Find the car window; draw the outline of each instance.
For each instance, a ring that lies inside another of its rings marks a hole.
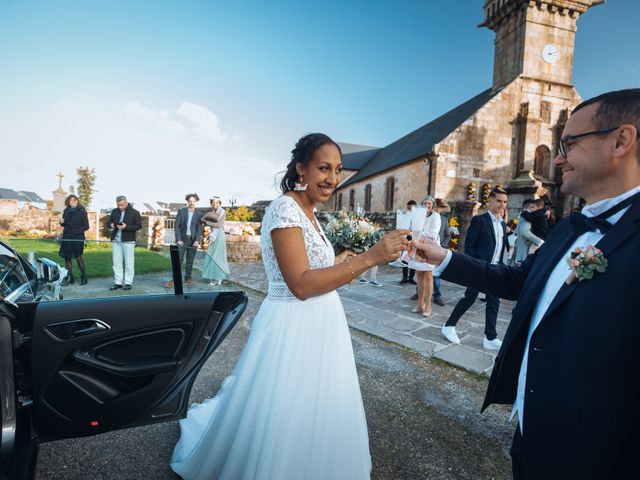
[[[29,283],[29,279],[23,268],[19,258],[12,250],[1,244],[0,245],[0,298],[5,298],[25,285]]]

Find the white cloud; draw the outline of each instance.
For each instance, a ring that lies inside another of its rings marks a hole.
[[[192,130],[194,134],[201,137],[220,144],[226,142],[227,135],[222,133],[218,125],[218,119],[216,115],[205,107],[188,102],[183,102],[175,112],[192,124]]]
[[[142,105],[136,101],[130,101],[124,108],[124,113],[132,119],[139,120],[153,125],[162,130],[166,130],[181,134],[187,132],[187,128],[179,121],[171,119],[169,112],[165,110],[155,111]]]
[[[228,136],[222,132],[218,124],[218,117],[206,107],[189,102],[182,102],[173,114],[166,110],[157,110],[147,107],[136,101],[130,101],[124,108],[124,112],[129,118],[149,124],[161,130],[170,131],[179,134],[190,134],[196,137],[218,144],[226,143]]]

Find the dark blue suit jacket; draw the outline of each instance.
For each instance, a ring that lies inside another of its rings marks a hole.
[[[465,253],[469,256],[489,262],[492,260],[496,245],[496,238],[490,213],[474,216],[471,221],[465,240]],[[507,244],[506,225],[502,221],[501,224],[503,235],[502,248],[499,263],[502,263],[503,255]]]
[[[592,279],[563,285],[532,336],[529,350],[524,409],[524,463],[527,479],[563,479],[640,478],[640,466],[637,461],[640,427],[640,202],[636,201],[597,245],[608,260],[607,272],[595,274]],[[505,298],[518,301],[491,376],[483,409],[492,403],[512,404],[516,397],[518,379],[532,313],[551,272],[564,258],[576,237],[568,221],[563,221],[554,230],[546,243],[518,267],[492,265],[455,252],[442,278]]]
[[[188,213],[188,207],[185,207],[178,210],[175,222],[175,235],[176,241],[184,241],[187,233]],[[195,209],[192,218],[190,227],[191,237],[194,242],[200,242],[203,230],[203,226],[201,222],[202,214],[198,209]]]

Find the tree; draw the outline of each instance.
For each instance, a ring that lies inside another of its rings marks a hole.
[[[96,177],[94,168],[84,167],[78,167],[76,171],[78,175],[77,186],[78,197],[81,204],[88,208],[92,200],[93,195],[96,191],[94,188]]]

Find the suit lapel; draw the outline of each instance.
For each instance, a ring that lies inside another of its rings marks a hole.
[[[638,232],[638,227],[635,222],[640,216],[640,202],[636,202],[611,229],[595,246],[602,251],[605,258],[619,247],[630,237]],[[543,320],[548,316],[578,288],[581,282],[575,281],[569,285],[565,283],[561,288],[545,313],[542,319]],[[605,273],[596,275],[606,275],[606,271]]]
[[[495,246],[497,243],[497,241],[495,233],[493,226],[493,220],[491,216],[490,212],[487,212],[485,216],[486,221],[488,224],[489,229],[494,242],[494,249],[495,251]]]
[[[520,324],[529,318],[532,309],[538,300],[550,274],[576,238],[569,222],[565,220],[558,225],[543,247],[538,253],[527,280],[518,300],[518,316],[513,318],[513,323],[519,328]]]

